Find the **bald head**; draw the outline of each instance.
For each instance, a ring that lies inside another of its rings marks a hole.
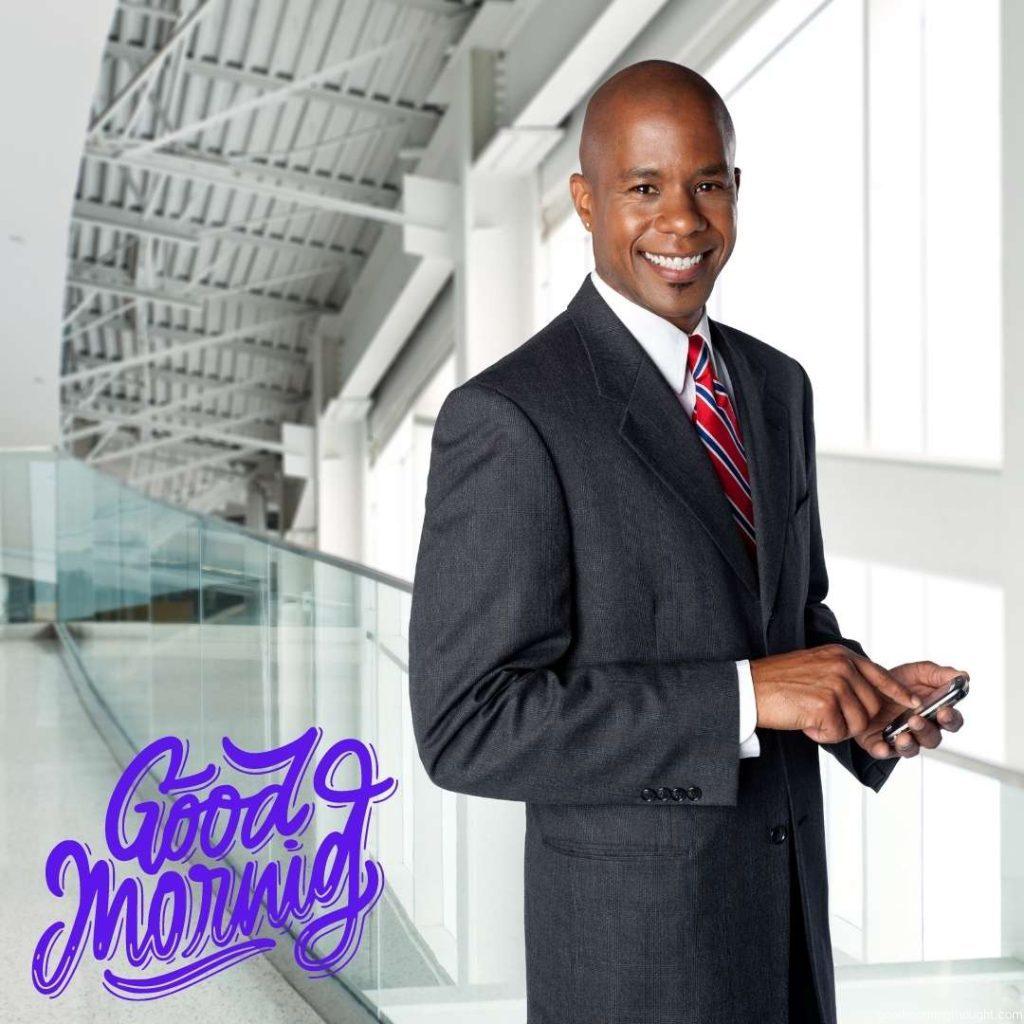
[[[594,182],[599,174],[601,162],[599,158],[613,136],[632,120],[653,108],[672,109],[681,119],[710,117],[719,125],[730,158],[734,155],[735,135],[731,117],[722,98],[709,82],[694,70],[674,62],[663,60],[646,60],[625,67],[603,82],[592,95],[586,108],[579,149],[580,166],[584,176]]]

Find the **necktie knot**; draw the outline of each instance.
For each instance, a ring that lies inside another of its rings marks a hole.
[[[688,368],[695,382],[701,381],[710,369],[710,351],[704,339],[698,332],[689,336],[688,361]]]

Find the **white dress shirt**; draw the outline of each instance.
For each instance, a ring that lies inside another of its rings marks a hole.
[[[595,287],[627,329],[648,353],[681,401],[687,416],[692,417],[695,400],[695,385],[688,367],[688,335],[667,320],[627,298],[606,283],[596,272],[592,270],[590,277]],[[737,661],[740,704],[739,721],[740,757],[759,756],[760,748],[756,730],[756,702],[749,660]],[[694,333],[700,334],[707,343],[714,373],[724,386],[735,409],[733,389],[723,359],[713,351],[706,308]]]

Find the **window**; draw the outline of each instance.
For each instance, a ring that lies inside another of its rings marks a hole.
[[[706,73],[730,107],[737,129],[737,163],[742,169],[738,243],[712,297],[711,314],[799,358],[813,380],[819,449],[884,454],[983,465],[998,464],[1002,459],[999,84],[999,3],[983,0],[968,7],[913,0],[778,0]],[[958,414],[969,395],[971,418]]]

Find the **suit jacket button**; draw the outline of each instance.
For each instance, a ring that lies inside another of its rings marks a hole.
[[[671,790],[672,799],[676,801],[681,801],[686,798],[686,790],[677,786]]]
[[[686,794],[689,799],[695,801],[701,799],[702,791],[698,786],[692,786],[687,789]]]
[[[662,787],[657,790],[657,795],[660,800],[667,800],[671,798],[671,789],[667,787]]]
[[[770,827],[770,838],[772,843],[777,844],[781,844],[787,839],[788,831],[786,824],[778,824]]]
[[[641,796],[644,801],[650,802],[656,798],[656,794],[655,790],[649,787],[645,787],[641,792]]]

